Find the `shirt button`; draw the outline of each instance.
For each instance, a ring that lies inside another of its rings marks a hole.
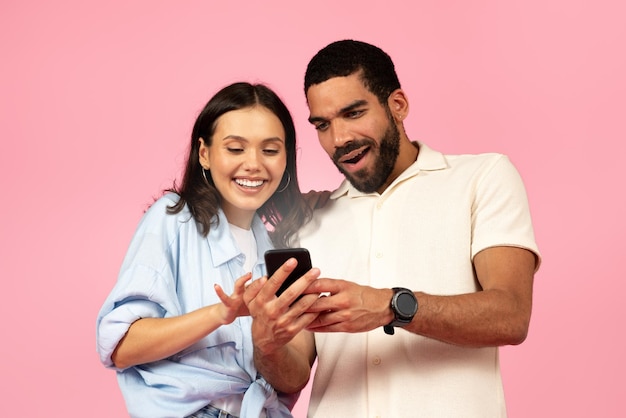
[[[383,202],[379,202],[376,204],[376,208],[378,209],[381,209],[383,205]]]
[[[379,259],[383,257],[383,253],[381,251],[377,251],[379,252],[376,252],[375,257]]]
[[[380,365],[381,363],[381,358],[377,356],[375,356],[372,361],[373,364],[376,365]]]

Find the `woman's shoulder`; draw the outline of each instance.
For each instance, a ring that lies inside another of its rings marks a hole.
[[[160,227],[164,227],[168,229],[171,227],[178,228],[182,222],[188,221],[192,217],[187,205],[184,205],[180,211],[174,212],[173,209],[180,199],[180,196],[171,192],[167,192],[152,203],[146,211],[142,220],[142,224],[146,225],[150,225],[150,228]]]
[[[147,212],[154,211],[158,211],[160,212],[168,209],[169,208],[173,207],[178,203],[180,199],[179,195],[173,192],[165,192],[162,196],[156,199],[149,207]],[[187,206],[185,205],[182,211],[187,210]]]

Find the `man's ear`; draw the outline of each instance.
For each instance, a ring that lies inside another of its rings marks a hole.
[[[205,170],[209,170],[210,168],[209,156],[210,154],[210,149],[205,142],[203,138],[199,138],[200,145],[199,148],[199,161],[201,165]]]
[[[391,113],[393,115],[395,122],[400,122],[405,119],[408,114],[409,110],[409,104],[408,99],[406,95],[402,89],[395,89],[389,96],[387,103]]]

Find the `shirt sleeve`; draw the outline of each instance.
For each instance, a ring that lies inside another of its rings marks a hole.
[[[159,311],[162,311],[157,304],[146,300],[134,300],[127,301],[100,319],[98,326],[98,350],[101,362],[107,367],[115,368],[111,358],[112,355],[119,342],[127,332],[131,324],[139,319],[149,317],[160,317]]]
[[[535,239],[526,191],[519,173],[507,157],[499,154],[496,159],[486,166],[483,174],[477,183],[474,205],[472,212],[472,258],[479,252],[487,248],[497,246],[512,246],[527,249],[534,253],[537,257],[536,269],[539,267],[540,255]]]
[[[172,246],[177,230],[166,219],[164,203],[158,202],[146,213],[132,239],[115,286],[105,301],[98,315],[96,328],[97,348],[101,362],[107,367],[115,368],[110,357],[120,341],[127,332],[131,324],[141,318],[180,315],[180,305],[176,293],[176,280],[173,273],[176,269]]]
[[[115,368],[110,357],[120,341],[127,332],[131,324],[142,318],[158,318],[166,316],[168,311],[176,309],[167,289],[163,284],[163,279],[154,272],[144,266],[136,266],[131,270],[124,272],[113,290],[105,302],[98,316],[97,325],[97,349],[102,363],[107,367]]]

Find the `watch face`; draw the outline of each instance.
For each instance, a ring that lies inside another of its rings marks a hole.
[[[397,296],[396,302],[396,306],[398,311],[404,316],[409,317],[415,314],[417,308],[415,300],[410,294],[402,293]]]

